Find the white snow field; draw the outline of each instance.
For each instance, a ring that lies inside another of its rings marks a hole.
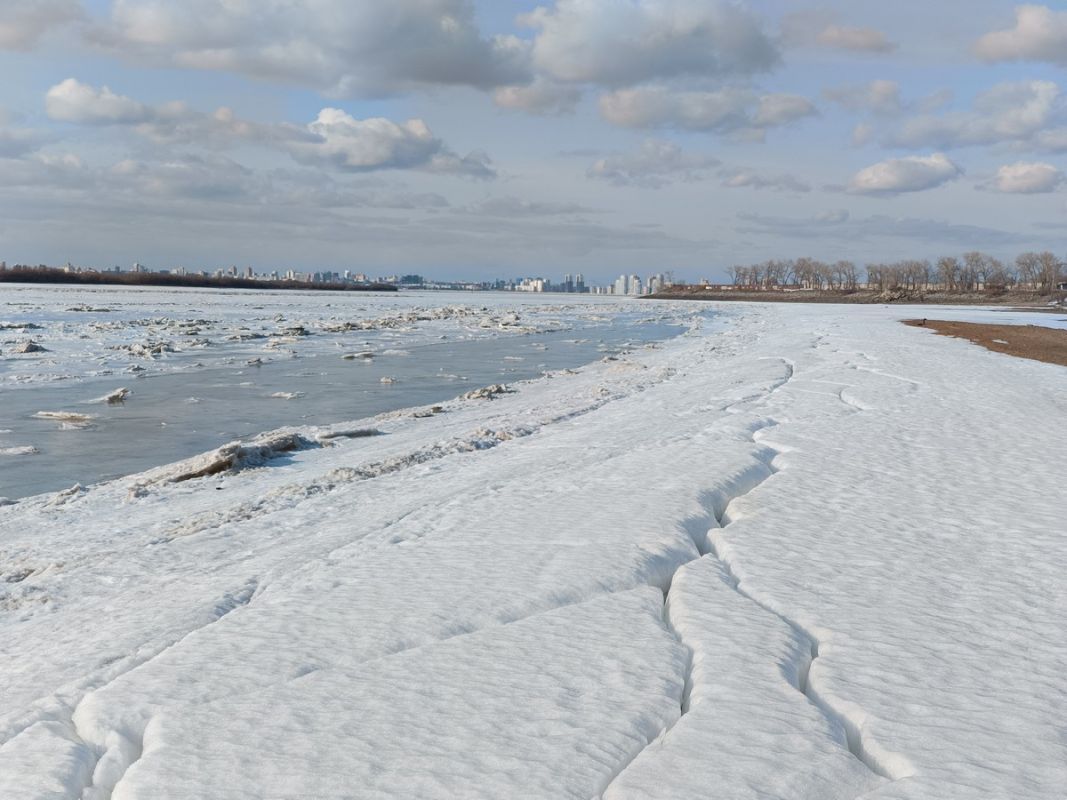
[[[291,429],[136,476],[23,500],[0,510],[0,798],[162,799],[223,798],[812,798],[1056,798],[1067,797],[1067,369],[1005,356],[897,322],[915,316],[1047,322],[1046,316],[968,310],[734,304],[683,337],[511,387],[514,391],[316,429]]]

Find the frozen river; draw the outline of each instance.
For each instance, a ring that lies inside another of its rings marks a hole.
[[[576,367],[621,351],[679,334],[690,315],[629,301],[532,302],[523,296],[414,294],[374,296],[229,292],[7,287],[0,291],[0,343],[0,496],[15,498],[126,475],[203,452],[232,440],[286,425],[322,425],[441,402],[482,386],[539,377],[546,372]],[[108,404],[100,399],[123,387],[131,392],[124,403]],[[45,350],[22,354],[13,351],[28,340]],[[40,412],[81,415],[84,419],[37,418]]]

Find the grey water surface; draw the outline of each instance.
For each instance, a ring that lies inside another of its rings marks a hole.
[[[418,345],[405,348],[406,354],[381,355],[369,360],[348,360],[322,355],[268,362],[260,366],[231,366],[138,378],[127,375],[4,390],[0,409],[0,447],[31,445],[40,452],[34,455],[0,456],[0,496],[13,499],[128,475],[204,452],[227,442],[286,425],[318,425],[353,420],[396,409],[445,401],[480,386],[539,377],[544,371],[578,367],[631,346],[671,338],[684,330],[676,325],[621,320],[612,323],[547,333]],[[33,418],[38,411],[65,411],[93,415],[92,424],[84,428],[69,428],[54,420]],[[132,392],[121,406],[88,402],[125,385]],[[296,393],[293,399],[271,397],[276,393]]]

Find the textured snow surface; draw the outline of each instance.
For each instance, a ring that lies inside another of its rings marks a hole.
[[[0,509],[0,797],[25,798],[727,798],[1058,798],[1067,795],[1067,544],[1065,508],[1067,372],[900,325],[899,318],[937,315],[928,309],[729,305],[712,324],[662,345],[513,387],[507,394],[451,401],[435,413],[397,413],[320,429],[292,428],[137,476],[28,499]],[[992,312],[955,310],[954,318],[982,319]]]

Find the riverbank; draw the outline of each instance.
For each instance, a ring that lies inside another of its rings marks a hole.
[[[795,800],[850,800],[858,796],[1061,799],[1067,780],[1067,743],[1054,735],[1067,715],[1062,660],[1067,644],[1060,590],[1067,565],[1061,487],[1067,456],[1048,433],[1066,425],[1067,370],[1034,361],[1002,358],[977,347],[899,324],[923,310],[857,306],[725,305],[700,328],[664,343],[513,386],[512,393],[458,398],[437,409],[412,409],[324,428],[294,428],[203,461],[222,470],[173,465],[102,484],[33,497],[0,510],[0,686],[0,795],[20,799],[292,796],[375,797],[672,798],[775,796],[785,785]],[[958,311],[985,320],[988,310]]]
[[[1067,295],[1062,292],[1052,296],[1043,296],[1033,292],[981,292],[961,293],[936,291],[916,292],[897,290],[886,292],[863,290],[751,290],[742,288],[726,290],[697,286],[677,287],[648,296],[648,299],[689,300],[725,302],[817,303],[830,304],[931,305],[947,305],[970,306],[982,305],[1024,308],[1031,311],[1045,308],[1057,299],[1062,306]]]
[[[906,325],[931,329],[940,335],[965,339],[992,351],[1067,367],[1067,331],[1036,325],[1000,325],[984,323],[975,323],[930,319],[903,320]]]

